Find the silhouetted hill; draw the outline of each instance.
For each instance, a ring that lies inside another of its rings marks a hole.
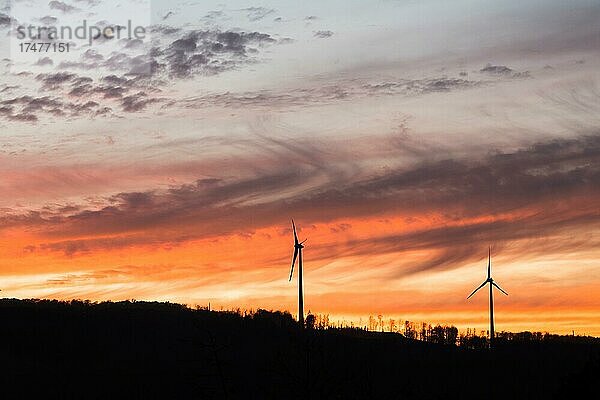
[[[116,398],[169,399],[440,399],[466,398],[540,399],[570,398],[577,392],[595,398],[594,385],[600,371],[600,340],[591,339],[556,337],[551,340],[514,340],[501,343],[493,352],[432,344],[407,339],[398,334],[375,333],[349,329],[301,330],[288,313],[259,311],[245,316],[237,313],[189,309],[177,304],[137,302],[100,303],[2,299],[0,303],[1,335],[0,363],[3,369],[0,398],[19,398],[112,399]]]

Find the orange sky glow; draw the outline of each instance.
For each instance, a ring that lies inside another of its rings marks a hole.
[[[297,282],[288,282],[293,246],[290,218],[296,221],[301,239],[308,238],[304,252],[305,310],[330,316],[330,320],[365,325],[370,316],[456,326],[484,330],[488,327],[488,296],[482,292],[465,299],[486,277],[487,249],[492,246],[493,277],[510,295],[494,294],[497,331],[543,331],[600,336],[600,32],[597,22],[600,6],[581,1],[550,1],[525,5],[520,2],[394,2],[334,1],[292,6],[291,2],[265,1],[266,15],[247,14],[255,4],[239,0],[235,6],[207,0],[162,19],[173,5],[156,1],[149,15],[153,43],[109,42],[74,48],[68,59],[28,60],[5,57],[0,84],[0,288],[4,297],[107,300],[158,300],[227,309],[265,309],[297,311]],[[8,26],[0,25],[0,34],[10,37]],[[79,7],[63,19],[79,17]]]

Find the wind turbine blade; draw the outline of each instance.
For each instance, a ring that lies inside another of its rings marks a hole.
[[[293,232],[294,236],[294,240],[295,244],[298,244],[299,243],[297,235],[296,230],[295,224],[293,218],[292,220]]]
[[[503,293],[508,296],[508,293],[506,292],[501,288],[494,282],[492,282],[493,287],[494,286]]]
[[[306,239],[301,242],[300,243],[300,244],[304,244],[308,239]]]
[[[491,275],[491,245],[488,249],[488,265],[487,274],[487,278],[490,279]]]
[[[474,295],[474,294],[488,283],[487,279],[486,281],[485,281],[476,289],[466,298],[468,299]]]
[[[294,264],[295,264],[298,253],[298,248],[295,248],[292,262],[291,267],[290,275],[289,277],[289,281],[291,281],[293,273],[294,268]]]

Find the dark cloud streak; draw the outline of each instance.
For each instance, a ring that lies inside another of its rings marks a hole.
[[[0,227],[28,226],[46,237],[56,237],[57,243],[46,245],[45,250],[60,250],[70,255],[91,249],[144,244],[144,235],[153,243],[172,243],[174,233],[179,241],[214,238],[281,224],[292,215],[306,223],[324,223],[353,218],[417,217],[440,216],[444,222],[440,226],[407,230],[399,234],[338,243],[335,247],[314,245],[314,257],[333,257],[337,254],[352,255],[376,254],[429,249],[437,255],[413,267],[408,273],[433,268],[444,268],[470,258],[475,245],[547,238],[574,243],[582,239],[565,232],[578,228],[582,230],[600,223],[600,212],[597,206],[600,196],[600,135],[589,135],[570,139],[559,139],[541,143],[509,153],[493,153],[478,159],[452,159],[420,162],[358,179],[335,166],[323,151],[297,153],[298,146],[277,140],[269,146],[274,150],[279,148],[279,154],[266,155],[279,163],[278,173],[257,170],[255,175],[236,179],[212,178],[168,189],[117,194],[105,200],[106,205],[100,209],[73,208],[66,215],[59,211],[31,212],[26,215],[4,215],[0,221]],[[83,235],[99,237],[83,240],[71,238]]]

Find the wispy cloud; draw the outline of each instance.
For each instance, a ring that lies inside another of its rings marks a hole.
[[[328,38],[334,35],[334,32],[333,32],[329,30],[320,30],[314,32],[314,37],[323,39],[324,38]]]
[[[460,259],[470,259],[474,243],[482,241],[500,243],[551,236],[574,229],[598,224],[600,215],[597,210],[600,155],[600,135],[591,135],[568,140],[553,140],[509,153],[492,154],[476,160],[454,159],[419,163],[356,179],[332,168],[318,152],[290,159],[293,149],[280,148],[278,158],[282,163],[278,173],[268,173],[236,179],[202,179],[190,184],[159,190],[120,193],[105,199],[105,205],[91,209],[81,205],[67,211],[43,210],[2,217],[2,227],[29,226],[45,237],[59,239],[41,246],[39,250],[60,251],[72,256],[78,253],[126,246],[165,245],[240,233],[241,220],[244,231],[276,226],[293,214],[307,223],[321,223],[354,218],[384,218],[401,215],[407,218],[440,215],[442,226],[403,230],[390,236],[376,236],[331,246],[314,246],[313,257],[329,257],[333,254],[360,255],[420,250],[435,250],[440,254],[421,265],[414,266],[415,271],[453,265]],[[164,236],[159,232],[178,232],[175,240],[172,235]],[[293,188],[308,187],[295,195]],[[93,235],[89,239],[67,239]],[[323,175],[330,175],[330,179],[322,180]]]

